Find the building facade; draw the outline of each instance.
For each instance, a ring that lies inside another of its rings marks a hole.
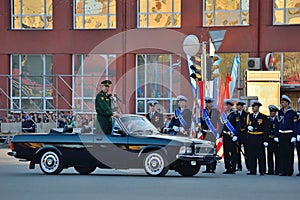
[[[299,45],[300,19],[300,0],[164,0],[9,0],[0,2],[0,111],[2,117],[9,111],[31,111],[38,112],[58,110],[72,110],[78,112],[94,112],[94,99],[99,89],[99,83],[106,78],[113,81],[112,92],[116,98],[122,112],[144,114],[148,112],[147,100],[159,100],[159,108],[164,114],[173,113],[176,103],[175,99],[177,95],[182,94],[192,98],[187,57],[183,49],[183,42],[187,35],[196,35],[200,43],[209,41],[209,31],[218,30],[227,30],[218,53],[223,59],[219,68],[224,77],[231,69],[233,55],[239,55],[241,59],[240,84],[237,88],[246,96],[244,71],[248,68],[248,58],[258,58],[258,70],[280,70],[280,93],[289,95],[295,102],[300,96],[300,49]],[[274,60],[270,69],[266,58],[270,54]],[[233,98],[238,98],[236,91]],[[201,47],[198,53],[202,54]]]

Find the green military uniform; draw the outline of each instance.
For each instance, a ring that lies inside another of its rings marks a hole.
[[[95,101],[95,107],[97,114],[97,119],[99,124],[97,124],[96,129],[97,133],[100,133],[111,134],[112,128],[112,117],[113,113],[111,105],[111,95],[109,95],[105,93],[101,90],[97,95]]]

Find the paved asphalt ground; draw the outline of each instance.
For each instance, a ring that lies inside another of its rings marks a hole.
[[[0,200],[33,200],[37,199],[48,200],[78,200],[76,199],[85,200],[93,199],[106,200],[114,199],[123,200],[153,200],[168,199],[172,200],[195,199],[201,199],[205,200],[216,199],[239,199],[248,200],[259,199],[266,200],[268,199],[277,200],[299,199],[299,195],[300,177],[295,177],[296,171],[292,177],[266,176],[246,176],[247,171],[238,172],[234,175],[223,175],[224,167],[222,160],[218,165],[216,174],[204,174],[200,172],[194,177],[181,177],[176,172],[170,171],[166,177],[148,177],[142,169],[124,170],[104,170],[98,169],[90,175],[78,175],[73,168],[63,170],[61,174],[56,176],[48,176],[43,174],[38,166],[33,170],[28,170],[28,163],[20,162],[16,159],[7,155],[9,148],[0,148]],[[201,171],[205,169],[202,166]]]

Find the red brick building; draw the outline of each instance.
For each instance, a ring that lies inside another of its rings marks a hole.
[[[243,84],[243,70],[247,69],[247,58],[262,58],[262,70],[267,70],[264,64],[266,54],[272,52],[276,60],[275,70],[281,71],[281,93],[290,95],[294,101],[299,98],[300,84],[299,76],[300,70],[300,41],[299,35],[300,29],[300,2],[296,0],[234,0],[230,1],[220,0],[216,1],[210,0],[105,0],[13,0],[0,2],[0,103],[0,109],[3,116],[8,110],[18,111],[23,110],[40,111],[62,109],[72,109],[78,112],[94,112],[93,102],[100,81],[107,78],[114,80],[113,93],[118,95],[123,112],[134,113],[147,113],[147,100],[155,99],[160,102],[162,113],[172,113],[175,105],[175,97],[180,93],[192,98],[189,82],[188,64],[182,46],[184,38],[191,34],[197,36],[200,42],[209,40],[209,30],[226,30],[226,34],[218,53],[224,58],[219,68],[222,73],[230,71],[233,54],[241,54],[241,80]]]

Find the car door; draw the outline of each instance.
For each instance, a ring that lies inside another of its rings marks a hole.
[[[128,168],[129,163],[130,163],[129,159],[128,150],[128,136],[124,131],[117,121],[114,120],[113,124],[114,124],[113,130],[112,134],[97,134],[95,135],[94,146],[94,153],[97,160],[101,163],[105,165],[110,168]],[[116,129],[118,133],[114,132]]]

